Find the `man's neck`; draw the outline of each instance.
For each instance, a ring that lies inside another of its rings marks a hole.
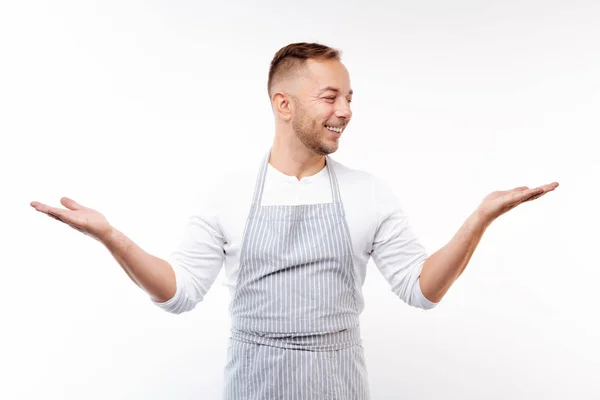
[[[294,144],[284,143],[276,137],[271,148],[271,153],[269,161],[270,165],[282,173],[289,176],[294,176],[299,180],[307,176],[311,176],[316,174],[324,168],[325,164],[325,156],[319,155],[306,148],[302,143]]]

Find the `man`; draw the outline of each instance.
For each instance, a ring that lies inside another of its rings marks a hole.
[[[87,234],[104,244],[133,281],[148,293],[155,304],[169,312],[180,313],[193,309],[210,288],[223,265],[231,295],[230,311],[232,322],[226,369],[225,399],[369,399],[369,388],[359,328],[359,316],[363,309],[362,286],[370,256],[397,295],[409,305],[424,309],[434,308],[465,268],[485,230],[493,220],[517,205],[539,197],[559,186],[556,182],[536,188],[519,187],[512,190],[495,192],[487,196],[446,246],[429,257],[413,232],[397,199],[384,183],[368,173],[350,169],[327,156],[338,149],[340,138],[352,118],[350,105],[353,94],[348,73],[337,50],[315,43],[294,43],[280,49],[272,60],[268,82],[268,90],[275,119],[275,136],[272,146],[256,169],[246,174],[240,170],[234,184],[239,185],[239,195],[233,198],[212,194],[213,206],[206,206],[190,219],[181,246],[165,260],[150,255],[109,224],[103,215],[68,198],[60,199],[66,210],[32,202],[34,208]]]

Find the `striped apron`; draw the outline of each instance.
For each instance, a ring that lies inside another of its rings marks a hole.
[[[225,400],[369,400],[368,380],[359,328],[359,315],[356,298],[356,281],[349,230],[346,222],[337,179],[328,157],[326,159],[333,198],[333,203],[286,206],[260,206],[270,154],[270,150],[266,155],[259,172],[249,215],[246,224],[240,258],[240,269],[231,307],[232,326],[227,355],[224,396]]]

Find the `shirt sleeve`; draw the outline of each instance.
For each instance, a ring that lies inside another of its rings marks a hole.
[[[426,310],[434,308],[438,303],[431,302],[423,294],[420,287],[420,274],[428,254],[411,227],[410,222],[398,199],[390,188],[380,179],[373,177],[373,201],[377,211],[377,227],[373,243],[371,255],[375,264],[390,286],[393,293],[408,305]]]
[[[223,265],[225,254],[224,248],[225,240],[220,228],[218,214],[214,207],[207,207],[190,216],[185,227],[182,240],[166,259],[173,269],[176,277],[176,292],[174,296],[165,302],[158,302],[151,298],[153,303],[167,312],[178,314],[192,310],[204,297],[216,279]]]

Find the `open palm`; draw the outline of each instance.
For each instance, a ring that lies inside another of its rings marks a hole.
[[[99,212],[93,209],[84,206],[67,197],[61,197],[60,203],[68,209],[57,208],[35,201],[29,204],[38,211],[66,224],[79,231],[100,241],[105,237],[109,236],[112,228],[106,218]]]
[[[548,184],[533,188],[525,186],[518,187],[510,190],[493,192],[486,196],[478,208],[479,213],[489,221],[491,221],[522,203],[536,199],[555,189],[559,185],[558,181]]]

